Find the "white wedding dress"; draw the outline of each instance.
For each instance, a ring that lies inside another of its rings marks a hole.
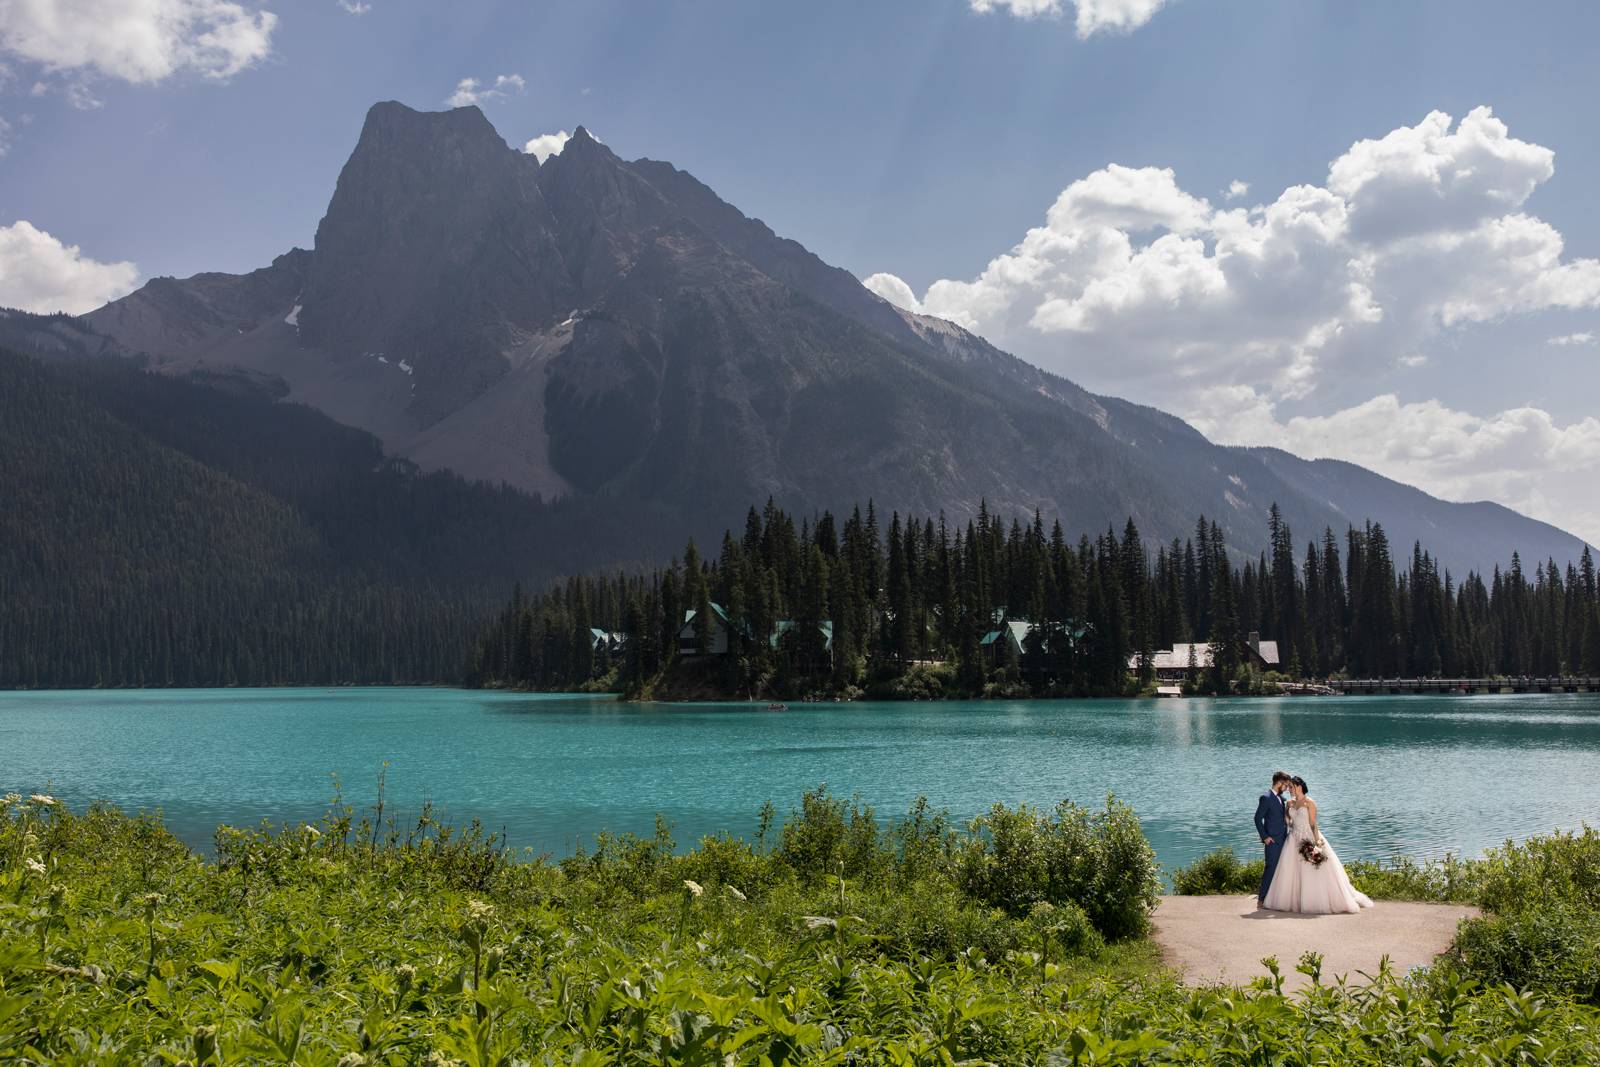
[[[1323,836],[1319,842],[1326,858],[1320,866],[1315,866],[1301,856],[1299,851],[1303,843],[1312,839],[1310,815],[1303,810],[1292,806],[1285,810],[1289,825],[1289,838],[1282,852],[1263,905],[1268,910],[1312,914],[1355,913],[1374,906],[1371,899],[1354,888],[1335,852]]]

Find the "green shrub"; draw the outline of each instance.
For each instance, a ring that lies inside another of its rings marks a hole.
[[[774,877],[774,866],[769,858],[759,855],[749,842],[724,833],[701,838],[694,850],[678,858],[672,866],[672,873],[667,880],[668,885],[688,879],[709,887],[733,887],[746,894],[754,893],[771,884]]]
[[[959,883],[970,896],[1020,916],[1040,901],[1056,906],[1071,904],[1083,909],[1100,933],[1110,940],[1144,934],[1159,895],[1160,881],[1154,854],[1132,810],[1109,796],[1103,811],[1092,813],[1070,802],[1062,802],[1049,816],[1024,803],[1013,810],[998,804],[987,815],[974,821],[957,857]]]
[[[1493,915],[1463,923],[1447,958],[1464,974],[1487,984],[1507,984],[1514,987],[1564,994],[1592,1005],[1600,1005],[1600,914],[1563,904],[1522,910],[1507,915]]]
[[[1066,957],[1084,956],[1097,957],[1105,947],[1104,940],[1084,910],[1076,905],[1069,903],[1057,906],[1041,901],[1031,907],[1028,916],[1028,926],[1039,939],[1043,956],[1050,958],[1053,948]]]
[[[1419,862],[1403,856],[1385,862],[1353,861],[1346,865],[1347,872],[1356,888],[1377,899],[1458,903],[1474,903],[1480,899],[1484,864],[1480,861],[1464,861],[1451,854],[1442,859]]]
[[[946,663],[916,665],[899,674],[875,679],[869,682],[865,691],[867,698],[874,700],[939,700],[958,695],[959,683],[954,665]]]
[[[1477,902],[1487,910],[1507,913],[1551,903],[1563,903],[1591,910],[1600,909],[1600,833],[1585,825],[1578,833],[1560,832],[1533,838],[1521,843],[1507,842],[1504,846],[1488,851],[1480,865],[1481,875],[1477,890]]]
[[[1188,866],[1178,868],[1173,874],[1174,891],[1182,895],[1213,895],[1255,893],[1259,888],[1264,871],[1264,859],[1242,862],[1231,847],[1216,850],[1196,860]]]
[[[825,785],[804,794],[800,810],[791,814],[782,827],[777,856],[803,879],[814,880],[830,877],[859,877],[880,874],[890,858],[882,842],[873,809],[853,798],[849,803],[830,795]]]

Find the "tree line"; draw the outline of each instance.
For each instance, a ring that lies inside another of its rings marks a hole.
[[[1250,631],[1279,644],[1281,673],[1294,678],[1600,674],[1600,601],[1591,551],[1563,568],[1551,559],[1527,569],[1515,552],[1505,567],[1455,578],[1418,543],[1397,559],[1380,524],[1369,523],[1307,541],[1302,551],[1275,504],[1269,515],[1270,550],[1244,560],[1231,555],[1218,523],[1201,516],[1191,537],[1150,545],[1130,517],[1123,528],[1069,542],[1060,522],[1005,520],[984,507],[963,527],[937,517],[890,516],[886,526],[870,502],[841,521],[829,512],[798,520],[771,502],[749,510],[742,534],[727,530],[715,555],[703,554],[692,541],[670,565],[655,572],[580,576],[530,596],[521,586],[474,643],[469,682],[556,690],[596,684],[636,695],[674,691],[683,680],[729,695],[869,692],[916,694],[918,673],[939,675],[942,693],[1027,692],[1067,695],[1126,695],[1150,683],[1153,653],[1186,642],[1209,646],[1214,664],[1190,682],[1205,690],[1230,691],[1255,682],[1245,646]],[[700,621],[716,617],[728,640],[727,654],[710,656],[711,627],[684,626],[689,611]],[[1008,621],[1026,621],[1021,648],[993,637]]]

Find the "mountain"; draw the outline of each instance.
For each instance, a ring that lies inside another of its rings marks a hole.
[[[98,352],[102,344],[61,318],[6,312],[0,323],[11,339],[32,338],[35,358],[0,348],[0,605],[0,688],[27,686],[262,684],[457,680],[470,638],[518,579],[543,585],[604,559],[641,561],[653,555],[653,541],[639,533],[672,518],[603,501],[542,502],[513,489],[489,487],[385,457],[372,435],[226,379],[208,382],[144,373],[137,362]]]
[[[1088,393],[947,322],[902,312],[666,162],[622,159],[583,128],[544,163],[510,148],[475,107],[423,114],[392,102],[373,106],[308,252],[296,248],[251,274],[161,278],[85,317],[87,326],[169,375],[200,375],[301,403],[374,434],[388,451],[418,463],[559,498],[624,501],[675,515],[682,526],[712,536],[768,495],[798,512],[873,498],[881,508],[971,516],[985,499],[994,512],[1059,514],[1072,533],[1101,531],[1133,517],[1147,538],[1186,537],[1201,513],[1217,519],[1235,548],[1250,555],[1265,547],[1268,507],[1276,501],[1300,540],[1370,518],[1384,524],[1398,544],[1423,535],[1440,559],[1457,568],[1488,566],[1517,550],[1532,558],[1575,556],[1579,539],[1509,513],[1490,526],[1475,525],[1482,510],[1444,503],[1375,476],[1336,478],[1273,453],[1218,447],[1181,421],[1149,408]]]

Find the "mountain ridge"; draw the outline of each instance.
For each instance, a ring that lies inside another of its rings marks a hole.
[[[543,163],[508,146],[476,107],[428,114],[389,101],[372,107],[309,250],[293,250],[251,275],[159,279],[85,317],[86,323],[167,374],[231,374],[376,434],[390,453],[544,494],[614,497],[674,508],[709,534],[737,520],[748,502],[770,496],[802,512],[872,498],[888,509],[969,517],[984,500],[997,512],[1060,514],[1073,533],[1101,531],[1132,516],[1149,539],[1185,537],[1198,514],[1214,515],[1242,554],[1265,548],[1266,510],[1275,501],[1301,540],[1372,517],[1400,544],[1431,531],[1435,554],[1460,569],[1486,566],[1512,552],[1574,559],[1583,542],[1546,524],[1498,517],[1482,538],[1469,525],[1484,518],[1422,494],[1245,449],[1217,447],[1179,419],[1132,402],[1094,395],[949,323],[901,311],[667,162],[622,159],[582,129]]]

